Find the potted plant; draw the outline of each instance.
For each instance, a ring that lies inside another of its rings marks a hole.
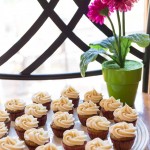
[[[107,87],[109,96],[113,96],[117,99],[119,99],[123,102],[129,104],[127,105],[133,106],[139,81],[140,81],[141,77],[142,63],[139,62],[134,60],[127,60],[126,57],[130,50],[131,44],[134,43],[141,47],[147,47],[150,43],[150,38],[148,34],[146,34],[138,33],[129,35],[125,35],[125,12],[129,11],[137,0],[119,0],[121,1],[115,0],[95,0],[90,4],[88,13],[87,15],[92,22],[99,23],[101,26],[104,22],[104,20],[106,17],[109,21],[112,28],[113,36],[103,40],[99,42],[89,44],[90,48],[90,49],[81,55],[80,67],[81,71],[81,75],[84,76],[87,69],[88,64],[96,59],[99,54],[102,54],[107,56],[112,59],[108,61],[107,61],[102,64],[102,73],[107,84]],[[118,26],[118,34],[116,34],[116,29],[110,16],[112,12],[116,12],[117,16]],[[121,19],[121,13],[122,15],[122,22]]]

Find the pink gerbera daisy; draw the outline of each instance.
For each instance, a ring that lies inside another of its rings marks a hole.
[[[96,0],[92,3],[91,4],[89,7],[89,10],[87,15],[92,22],[98,23],[102,25],[104,23],[104,19],[106,16],[100,12],[106,10],[108,10],[105,12],[110,11],[108,9],[108,5],[101,2],[101,0]],[[110,14],[110,12],[107,13]]]
[[[110,8],[113,8],[122,12],[125,12],[131,10],[132,7],[134,3],[138,1],[139,0],[102,0],[103,3],[109,5]]]

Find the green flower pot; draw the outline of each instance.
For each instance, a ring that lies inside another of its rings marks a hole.
[[[125,67],[123,68],[119,68],[119,66],[112,61],[107,61],[102,64],[102,71],[105,82],[106,80],[107,88],[109,96],[113,96],[114,98],[119,99],[124,103],[126,103],[130,106],[133,106],[134,104],[135,99],[138,86],[138,84],[141,79],[141,73],[143,65],[142,63],[136,61],[128,60],[125,63]]]

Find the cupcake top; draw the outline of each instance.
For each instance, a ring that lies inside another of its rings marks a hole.
[[[8,118],[9,120],[9,113],[6,113],[8,112],[4,110],[0,110],[0,122],[5,122]]]
[[[100,101],[100,106],[106,110],[104,111],[113,111],[120,107],[122,107],[122,102],[121,104],[120,100],[117,100],[113,97],[108,98],[110,99],[104,99]]]
[[[85,147],[85,150],[113,150],[113,144],[111,143],[107,140],[101,140],[100,138],[96,138],[88,142],[87,143]]]
[[[67,112],[62,112],[58,111],[60,112],[56,112],[53,117],[53,121],[56,126],[64,128],[68,128],[73,125],[74,125],[74,120],[75,120],[72,114],[70,114]]]
[[[0,122],[0,138],[1,138],[7,134],[8,132],[8,130],[4,122]]]
[[[105,117],[98,116],[94,116],[89,118],[88,118],[86,122],[86,126],[92,129],[97,130],[108,130],[111,122],[106,119]]]
[[[30,115],[25,114],[21,116],[16,118],[15,123],[15,125],[25,130],[28,130],[29,129],[38,127],[38,123],[37,118],[35,118],[31,115]]]
[[[25,114],[32,115],[37,118],[39,118],[45,115],[46,115],[48,110],[47,111],[46,107],[41,104],[37,104],[33,103],[34,104],[27,105],[25,108]]]
[[[24,141],[20,141],[18,138],[12,137],[6,136],[8,137],[5,137],[1,139],[0,140],[0,149],[3,150],[25,150],[25,146]]]
[[[51,101],[51,96],[47,93],[49,92],[39,92],[35,93],[32,97],[32,101],[36,103],[43,104],[47,103]]]
[[[128,138],[137,136],[136,135],[136,127],[134,127],[132,123],[120,122],[118,123],[117,123],[113,125],[109,128],[110,135],[114,135],[112,136],[115,137],[117,139]]]
[[[120,119],[122,121],[132,122],[136,120],[137,120],[138,116],[138,114],[136,110],[134,109],[133,109],[126,104],[124,105],[126,106],[116,109],[113,114],[114,114],[114,117]]]
[[[76,129],[72,129],[70,130],[66,130],[63,135],[63,143],[68,146],[85,145],[84,144],[84,143],[86,140],[86,134],[85,136],[84,131],[80,131]]]
[[[48,144],[40,146],[39,146],[34,150],[58,150],[56,146],[57,145],[55,145],[52,143],[48,143]]]
[[[99,106],[98,106],[94,103],[91,101],[87,102],[85,102],[81,104],[77,107],[77,113],[80,115],[90,115],[97,114],[99,111]]]
[[[52,101],[51,105],[51,109],[54,111],[59,111],[66,112],[67,110],[67,112],[71,110],[72,110],[74,105],[72,104],[72,100],[70,100],[66,97],[62,97],[64,96],[60,97],[59,99],[55,100]]]
[[[49,142],[49,138],[48,131],[44,131],[44,129],[42,128],[37,129],[33,128],[30,129],[26,131],[25,130],[24,136],[25,140],[31,141],[37,144],[38,145],[43,145],[48,142]]]
[[[24,102],[19,99],[10,99],[12,100],[8,100],[5,104],[6,109],[13,111],[23,110],[25,107],[25,102]]]
[[[89,91],[84,94],[84,101],[89,101],[90,100],[94,102],[95,103],[99,103],[99,102],[103,97],[101,93],[99,93],[94,89],[90,91]]]
[[[79,93],[72,87],[70,86],[66,88],[62,91],[61,95],[69,98],[79,98]]]

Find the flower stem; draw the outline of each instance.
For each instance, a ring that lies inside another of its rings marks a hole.
[[[123,36],[125,36],[125,12],[122,12],[122,26],[123,32]]]

